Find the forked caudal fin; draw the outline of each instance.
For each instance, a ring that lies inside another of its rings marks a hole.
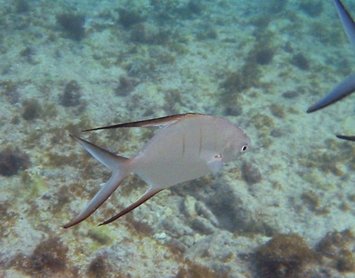
[[[339,16],[343,26],[345,32],[348,37],[348,38],[353,45],[354,47],[355,45],[355,24],[353,19],[349,12],[344,5],[340,0],[334,0],[334,3]]]
[[[316,103],[311,106],[307,109],[307,113],[311,113],[323,108],[327,107],[327,106],[336,102],[349,95],[355,91],[355,74],[352,74],[349,76],[331,90],[331,92],[329,93],[324,97]]]
[[[307,113],[311,113],[323,108],[331,104],[336,102],[345,97],[349,95],[355,91],[355,74],[352,74],[349,76],[335,87],[324,97],[316,103],[308,108]],[[350,14],[345,7],[343,3],[339,0],[333,0],[335,6],[343,26],[345,32],[353,46],[355,46],[355,24],[353,19]]]
[[[87,218],[109,197],[117,188],[121,182],[129,173],[129,159],[114,154],[89,142],[78,137],[72,135],[72,137],[78,141],[93,157],[112,170],[112,174],[110,178],[96,194],[92,200],[88,204],[86,208],[76,217],[67,224],[62,227],[67,228],[74,226]]]

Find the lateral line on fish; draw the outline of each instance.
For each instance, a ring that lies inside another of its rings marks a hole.
[[[202,130],[200,126],[199,131],[199,153],[198,151],[199,157],[201,155],[202,147]]]

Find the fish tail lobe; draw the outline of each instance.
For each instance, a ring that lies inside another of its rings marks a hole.
[[[117,188],[125,177],[129,175],[131,171],[130,159],[120,156],[118,156],[100,147],[81,138],[72,135],[72,137],[82,145],[85,149],[88,152],[95,158],[111,170],[112,174],[108,181],[105,183],[79,215],[63,226],[64,228],[68,228],[80,223],[87,218],[99,207],[106,201]]]

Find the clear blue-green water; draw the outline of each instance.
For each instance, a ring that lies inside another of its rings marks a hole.
[[[277,277],[355,277],[355,143],[337,139],[334,134],[355,135],[354,96],[350,96],[324,109],[311,114],[306,113],[307,108],[322,97],[355,70],[354,51],[345,34],[332,1],[311,0],[289,1],[194,0],[88,1],[0,1],[0,247],[0,277]],[[107,201],[85,221],[68,229],[61,228],[86,205],[110,175],[109,171],[86,153],[68,134],[78,135],[117,154],[133,158],[154,135],[151,128],[112,130],[82,133],[82,129],[192,112],[224,117],[243,129],[252,142],[248,152],[226,165],[219,174],[207,176],[164,190],[138,208],[109,225],[96,226],[139,198],[148,186],[136,176],[129,176]],[[355,1],[343,0],[349,12],[355,15]]]

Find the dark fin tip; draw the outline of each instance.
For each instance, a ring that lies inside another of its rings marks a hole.
[[[351,141],[355,141],[355,136],[349,136],[341,135],[337,134],[336,137],[343,140]]]

